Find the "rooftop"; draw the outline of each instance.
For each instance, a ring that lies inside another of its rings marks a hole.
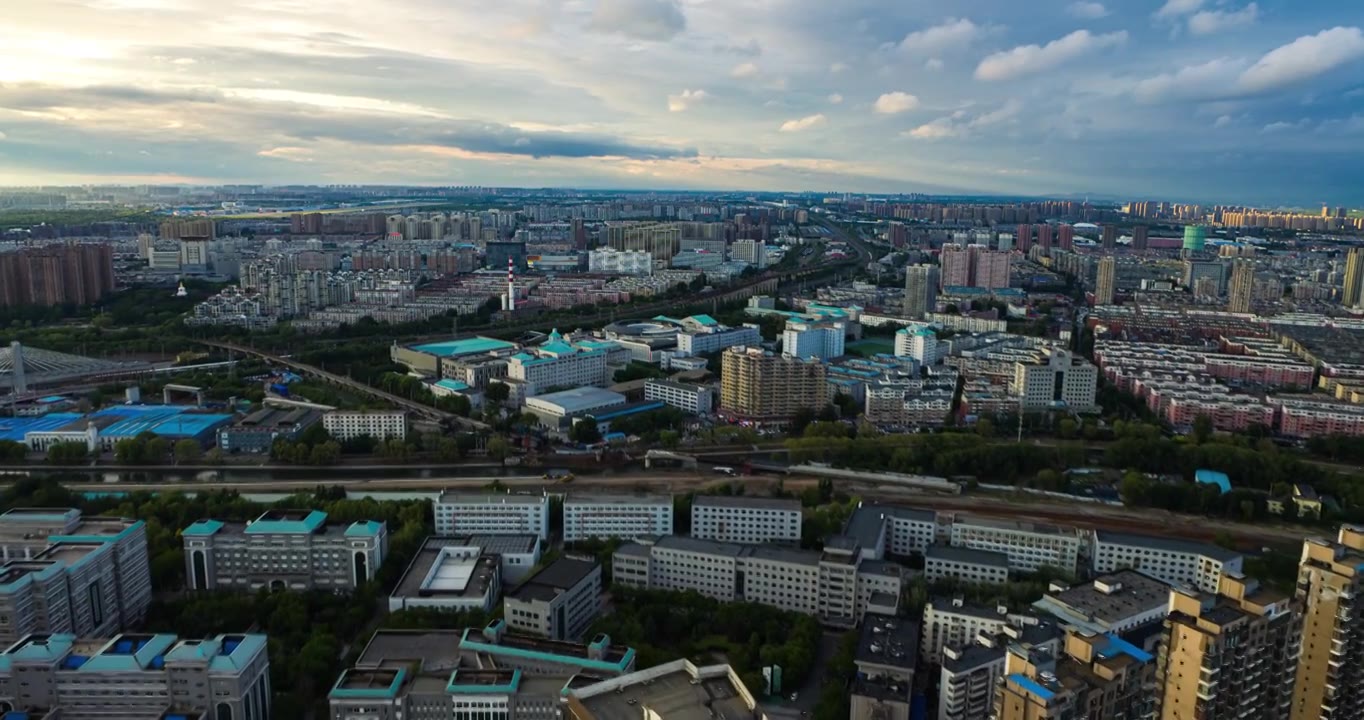
[[[754,714],[745,689],[731,680],[727,666],[696,668],[683,661],[675,662],[641,671],[575,691],[591,720],[639,720],[641,713],[671,720],[749,720]]]
[[[1101,576],[1088,583],[1074,586],[1056,593],[1049,593],[1032,605],[1037,611],[1054,615],[1064,622],[1083,620],[1096,621],[1111,626],[1131,617],[1148,613],[1169,606],[1170,585],[1135,570],[1122,570],[1117,572]]]
[[[693,501],[693,509],[700,507],[731,507],[790,511],[799,513],[801,509],[800,500],[792,498],[782,498],[716,495],[696,495]]]
[[[911,618],[901,618],[869,612],[864,617],[859,636],[855,657],[857,663],[892,667],[912,672],[916,665],[919,643],[918,620]]]
[[[1008,569],[1008,554],[960,547],[955,547],[936,543],[927,547],[925,553],[925,560],[939,560],[980,565],[985,565]]]
[[[358,668],[405,668],[414,664],[424,671],[447,672],[458,667],[460,655],[460,642],[465,630],[401,630],[381,629],[376,631],[354,664]]]
[[[484,597],[498,573],[499,560],[495,556],[486,554],[481,547],[468,545],[458,538],[428,538],[417,553],[393,592],[394,597]]]
[[[564,556],[557,559],[527,579],[507,596],[520,601],[539,601],[548,602],[559,595],[572,589],[594,572],[599,572],[599,564],[595,561],[568,556]]]
[[[487,505],[504,504],[527,505],[548,505],[548,499],[547,495],[515,494],[510,493],[500,494],[490,494],[468,493],[456,491],[443,491],[438,501],[442,504],[474,504]]]
[[[1055,525],[1040,523],[992,518],[968,515],[957,515],[954,525],[981,527],[1003,530],[1041,534],[1054,535],[1069,534],[1063,529]]]
[[[855,538],[863,548],[876,548],[879,535],[887,517],[896,517],[919,522],[935,523],[937,518],[935,511],[891,505],[863,504],[852,513],[844,528],[843,534]]]
[[[584,412],[614,405],[622,405],[626,403],[625,396],[608,390],[592,387],[580,387],[574,389],[534,396],[527,398],[527,404],[532,402],[560,407],[567,415],[577,412]]]
[[[736,558],[743,554],[746,546],[742,545],[675,535],[670,535],[659,538],[655,545],[660,548],[696,553],[730,556]]]
[[[583,493],[570,493],[565,497],[564,506],[577,505],[665,505],[670,506],[674,503],[671,495],[656,494],[618,495]]]
[[[454,357],[463,355],[480,354],[515,349],[516,345],[510,342],[486,337],[475,337],[471,338],[411,346],[412,350],[442,357]]]
[[[1097,542],[1141,547],[1166,551],[1203,555],[1225,562],[1242,558],[1241,554],[1216,545],[1164,536],[1152,536],[1099,530],[1095,532]]]
[[[517,658],[525,658],[617,674],[621,674],[634,662],[635,652],[632,648],[611,646],[608,637],[599,636],[587,645],[505,633],[496,641],[489,639],[483,630],[470,628],[463,631],[459,644],[460,650],[477,652],[502,657],[495,660],[499,665],[506,666],[514,664]],[[498,619],[494,624],[504,623]]]

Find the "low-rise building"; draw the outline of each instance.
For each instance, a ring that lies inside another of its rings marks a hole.
[[[251,522],[244,523],[202,519],[182,530],[188,590],[228,590],[252,592],[264,589],[317,590],[351,592],[376,577],[388,551],[388,533],[386,524],[378,521],[361,521],[348,524],[328,524],[326,513],[318,510],[269,510]]]
[[[576,420],[601,413],[616,408],[624,407],[627,403],[626,397],[622,394],[594,387],[578,387],[571,389],[542,395],[526,397],[524,402],[525,410],[535,415],[543,427],[558,431],[568,431]]]
[[[654,717],[672,720],[706,720],[723,718],[763,720],[773,720],[774,716],[759,706],[756,698],[731,666],[723,664],[700,667],[683,658],[630,674],[588,685],[576,683],[566,689],[563,720],[616,720],[635,717],[642,709]]]
[[[590,539],[622,538],[633,539],[638,537],[671,535],[673,531],[673,498],[669,495],[601,495],[584,493],[567,495],[563,504],[563,541],[567,543]]]
[[[966,583],[1000,585],[1007,583],[1009,570],[1008,556],[1004,553],[934,544],[928,547],[924,554],[925,562],[924,577],[930,583],[946,579],[951,579]]]
[[[1081,550],[1085,543],[1078,531],[1040,523],[991,519],[972,516],[957,516],[951,524],[950,541],[951,546],[1003,553],[1008,556],[1010,570],[1025,572],[1034,572],[1044,567],[1056,568],[1069,573],[1077,572]]]
[[[929,546],[937,542],[939,529],[937,513],[931,510],[892,505],[860,504],[850,516],[842,533],[856,539],[868,559],[883,559],[887,554],[904,557],[914,554],[924,554]]]
[[[568,555],[559,558],[527,579],[505,597],[505,616],[510,630],[557,640],[575,640],[581,637],[600,613],[602,600],[601,566],[591,558]]]
[[[405,440],[407,436],[407,415],[405,411],[354,411],[334,410],[322,415],[323,426],[334,439],[343,442],[362,437],[370,437],[380,440],[396,439]]]
[[[802,536],[802,510],[800,502],[794,499],[698,495],[692,500],[691,533],[695,538],[734,543],[756,543],[775,542],[798,543]]]
[[[27,635],[0,653],[0,706],[7,708],[7,715],[22,718],[241,718],[245,720],[266,720],[271,717],[272,694],[266,636],[254,634],[229,634],[201,640],[181,639],[172,634],[130,633],[88,640],[66,632]]]
[[[692,414],[703,415],[709,414],[714,410],[715,392],[710,386],[681,383],[669,380],[650,379],[645,382],[644,395],[646,400],[663,402],[670,406],[675,407]]]
[[[229,453],[249,453],[256,454],[269,453],[276,440],[295,441],[310,427],[316,424],[323,417],[319,411],[302,408],[267,408],[250,413],[229,427],[219,430],[217,443],[220,450]]]
[[[1125,569],[1094,578],[1091,582],[1068,587],[1054,586],[1039,600],[1033,604],[1033,609],[1042,615],[1050,615],[1062,623],[1094,634],[1122,633],[1165,620],[1169,607],[1170,584],[1134,570]]]
[[[1031,615],[1011,612],[1004,606],[990,607],[966,602],[962,597],[934,597],[924,606],[921,627],[921,654],[926,661],[936,664],[941,662],[943,648],[950,646],[962,646],[971,642],[982,633],[993,635],[1003,632],[1007,626],[1022,627],[1041,624],[1041,620]]]
[[[435,529],[438,536],[479,535],[534,535],[544,542],[549,537],[549,499],[547,495],[475,494],[446,491],[434,502]]]
[[[1169,537],[1099,531],[1095,533],[1092,554],[1094,572],[1107,573],[1124,568],[1131,568],[1174,586],[1191,587],[1207,592],[1216,592],[1225,573],[1241,573],[1243,558],[1241,554],[1215,545]]]
[[[464,611],[477,610],[491,613],[501,595],[502,576],[499,556],[485,552],[483,547],[467,543],[465,538],[427,538],[414,557],[389,598],[389,612],[421,608]]]

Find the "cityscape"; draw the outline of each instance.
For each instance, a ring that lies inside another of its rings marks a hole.
[[[209,3],[205,0],[0,0],[0,289],[0,720],[1364,720],[1364,343],[1364,7],[1338,0],[957,1],[945,3],[657,0]]]

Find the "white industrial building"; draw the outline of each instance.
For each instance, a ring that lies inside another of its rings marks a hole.
[[[1093,569],[1096,573],[1109,573],[1126,568],[1130,568],[1177,587],[1192,587],[1207,593],[1217,593],[1223,573],[1241,574],[1243,557],[1238,553],[1215,545],[1173,538],[1101,531],[1096,531],[1092,553]]]
[[[924,554],[925,560],[924,577],[930,583],[946,579],[953,579],[964,583],[998,585],[1007,584],[1009,571],[1008,556],[1003,553],[935,544],[930,546]]]
[[[434,502],[435,530],[438,536],[477,535],[534,535],[544,542],[549,537],[549,500],[548,495],[471,494],[446,491]]]
[[[576,419],[596,414],[602,411],[627,405],[627,398],[619,393],[595,387],[577,387],[572,389],[525,398],[524,405],[526,411],[536,416],[544,427],[556,430],[568,430]]]
[[[957,516],[951,525],[949,542],[952,546],[1007,554],[1010,569],[1022,572],[1034,572],[1045,566],[1057,568],[1069,573],[1077,572],[1081,549],[1085,543],[1078,531],[1045,524],[962,516]]]
[[[573,494],[565,498],[563,506],[563,541],[570,542],[598,538],[619,538],[632,539],[647,536],[671,535],[673,531],[673,498],[669,495],[615,495]]]
[[[407,414],[403,411],[350,411],[334,410],[323,415],[323,426],[334,439],[342,442],[366,436],[382,440],[393,439],[405,440],[407,435]]]
[[[707,386],[681,383],[669,380],[650,379],[645,382],[645,400],[660,401],[689,413],[699,415],[710,414],[714,409],[715,390]]]
[[[799,500],[790,499],[732,496],[712,496],[698,495],[692,500],[691,535],[696,538],[731,543],[759,543],[772,542],[799,543],[802,531],[802,509]]]

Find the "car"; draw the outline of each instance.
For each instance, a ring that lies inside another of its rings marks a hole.
[[[796,702],[798,699],[799,694],[798,692],[794,692],[790,694],[789,699],[792,702]]]

